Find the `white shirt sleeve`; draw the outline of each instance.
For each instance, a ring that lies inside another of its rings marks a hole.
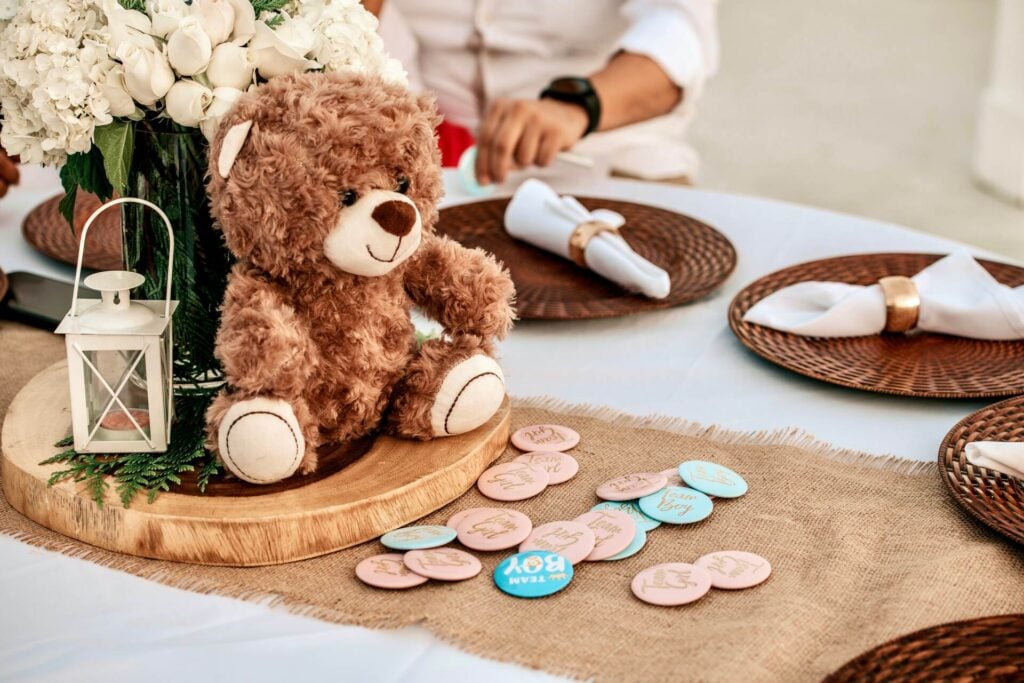
[[[716,0],[630,0],[622,7],[622,13],[631,24],[619,40],[618,49],[643,55],[655,61],[672,81],[686,91],[686,99],[692,102],[702,88],[704,82],[717,70],[718,56],[718,43],[716,25]]]

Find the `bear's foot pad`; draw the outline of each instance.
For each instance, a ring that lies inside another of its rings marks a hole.
[[[423,443],[380,436],[320,450],[320,468],[310,476],[298,475],[263,487],[232,479],[212,481],[205,494],[199,493],[193,481],[185,481],[179,491],[161,493],[151,505],[141,495],[126,509],[111,487],[101,509],[81,483],[65,481],[47,487],[47,479],[60,465],[43,466],[38,463],[56,453],[53,445],[69,432],[70,418],[66,363],[62,361],[43,371],[23,387],[9,407],[3,427],[2,487],[9,503],[21,513],[54,531],[108,550],[157,559],[223,566],[260,566],[307,559],[371,540],[390,530],[411,523],[461,496],[504,450],[509,440],[510,408],[507,397],[490,421],[471,432]]]

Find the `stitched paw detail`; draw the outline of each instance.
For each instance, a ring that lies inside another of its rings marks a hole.
[[[258,397],[236,403],[225,413],[218,430],[218,445],[222,461],[230,472],[247,483],[266,484],[277,482],[294,474],[301,462],[305,449],[305,444],[301,429],[290,405],[283,400]]]
[[[435,436],[446,436],[466,433],[486,423],[500,407],[505,395],[505,382],[500,366],[493,358],[482,354],[476,354],[458,363],[448,372],[437,393],[431,412],[431,428]]]

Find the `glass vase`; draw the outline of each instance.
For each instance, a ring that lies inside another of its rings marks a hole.
[[[194,388],[219,383],[220,367],[214,356],[214,342],[219,323],[219,311],[232,259],[210,214],[205,185],[208,145],[201,132],[152,132],[137,125],[127,194],[150,201],[166,212],[173,228],[175,246],[172,297],[180,302],[174,318],[174,379],[177,388]],[[127,268],[145,274],[147,280],[138,293],[148,299],[163,299],[166,282],[169,253],[165,227],[156,213],[136,204],[122,206],[123,251]]]

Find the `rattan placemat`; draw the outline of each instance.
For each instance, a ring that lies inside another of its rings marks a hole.
[[[989,406],[964,418],[946,436],[939,450],[938,458],[940,473],[954,499],[972,515],[988,526],[1020,543],[1024,543],[1024,482],[995,471],[973,465],[967,461],[964,451],[967,443],[978,441],[999,441],[1024,442],[1024,397],[1017,397]]]
[[[77,259],[81,231],[90,214],[100,205],[100,200],[94,195],[80,191],[77,196],[74,215],[74,233],[69,227],[66,220],[60,213],[58,207],[63,195],[52,197],[33,209],[24,220],[22,230],[25,239],[38,251],[54,259],[74,265]],[[97,270],[119,270],[123,268],[122,257],[121,221],[119,212],[108,210],[99,216],[89,232],[83,263],[86,268]]]
[[[620,212],[627,220],[620,233],[639,254],[667,271],[673,285],[666,299],[656,300],[629,293],[617,285],[567,260],[509,236],[502,225],[508,198],[495,199],[449,207],[440,212],[438,231],[470,247],[479,247],[491,252],[508,267],[517,289],[517,314],[524,319],[582,319],[620,316],[679,305],[704,297],[717,288],[735,268],[737,253],[727,238],[710,226],[694,218],[661,208],[622,201],[580,197],[580,201],[589,209],[604,208]]]
[[[825,679],[825,683],[870,683],[952,681],[963,683],[976,682],[1015,682],[1024,680],[1024,614],[1014,614],[948,623],[920,630],[881,645],[855,658]]]
[[[799,264],[768,275],[752,283],[737,294],[729,307],[729,324],[741,342],[759,356],[790,370],[820,380],[860,390],[915,397],[958,398],[1004,397],[1024,393],[1024,341],[983,341],[937,334],[883,335],[828,339],[799,336],[743,321],[744,314],[760,299],[786,286],[808,280],[834,281],[865,285],[872,284],[885,275],[912,276],[941,257],[936,254],[883,253],[851,255]],[[1012,286],[1024,285],[1024,268],[978,259],[980,263],[1000,282]]]

